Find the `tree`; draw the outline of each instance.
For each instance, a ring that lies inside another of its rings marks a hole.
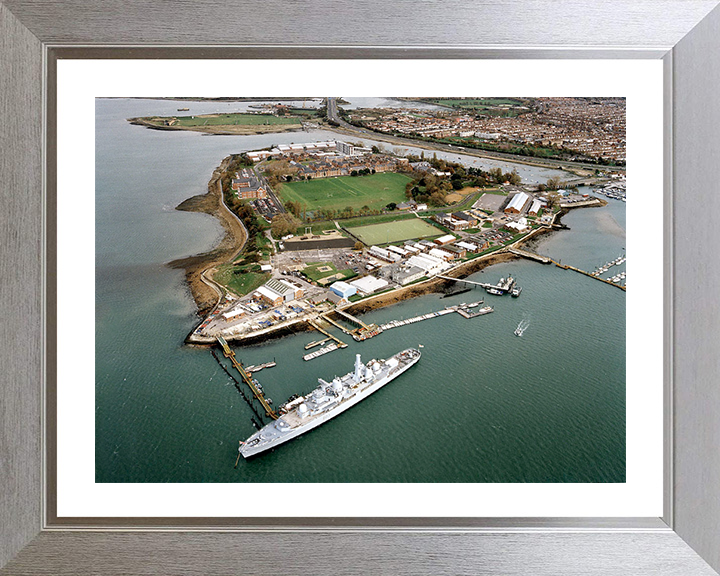
[[[557,177],[552,177],[548,179],[546,185],[547,189],[554,190],[556,190],[562,187],[564,183],[559,176],[555,176]]]
[[[346,208],[345,206],[344,212],[345,212],[351,215],[353,214],[353,207],[351,206],[347,206]]]
[[[380,152],[381,152],[379,147],[375,145],[374,144],[371,148],[372,153],[375,154],[380,154]]]
[[[290,212],[295,216],[299,218],[302,212],[302,206],[300,202],[291,201],[287,201],[285,204],[286,209]]]
[[[441,192],[435,192],[429,196],[429,203],[434,206],[440,206],[445,205],[445,201],[444,197]]]
[[[354,250],[358,251],[362,251],[364,246],[362,242],[358,241],[354,244]]]
[[[393,202],[391,202],[386,205],[386,209],[389,211],[392,211],[396,209],[397,208],[397,204]]]
[[[518,185],[522,182],[522,178],[519,175],[516,169],[512,169],[514,170],[508,174],[505,174],[507,180],[513,185]]]
[[[301,221],[290,213],[285,213],[283,214],[279,214],[274,217],[271,224],[271,230],[274,237],[279,238],[288,234],[295,233],[297,229],[301,224]]]
[[[354,177],[358,176],[358,171],[356,170],[352,170],[350,174],[353,178]]]
[[[495,183],[500,183],[504,181],[503,176],[504,176],[501,168],[493,168],[489,171],[489,175]]]

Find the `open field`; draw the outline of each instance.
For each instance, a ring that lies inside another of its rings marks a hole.
[[[351,269],[338,270],[332,262],[316,262],[310,264],[301,271],[310,279],[317,282],[331,275],[335,279],[347,279],[358,275]]]
[[[441,231],[434,226],[418,218],[392,222],[375,224],[348,229],[352,234],[360,239],[367,245],[377,245],[402,241],[411,239],[431,237],[440,235]]]
[[[259,272],[259,266],[255,265],[247,266],[221,265],[215,275],[213,279],[217,282],[225,286],[240,296],[248,294],[261,286],[270,278],[270,274]]]
[[[300,118],[284,117],[279,117],[269,114],[253,114],[235,113],[233,114],[215,114],[192,116],[180,116],[176,117],[178,126],[200,126],[207,125],[211,126],[242,125],[267,125],[290,124],[300,124]]]
[[[298,201],[306,205],[308,210],[326,209],[343,210],[350,205],[356,211],[366,206],[372,209],[381,209],[391,202],[400,203],[405,200],[405,185],[412,180],[403,174],[387,172],[370,175],[353,177],[348,176],[324,178],[311,180],[285,183],[279,186],[278,193],[284,201]]]

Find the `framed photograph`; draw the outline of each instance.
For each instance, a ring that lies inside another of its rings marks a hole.
[[[499,7],[458,5],[452,32],[428,26],[443,10],[425,5],[396,27],[353,5],[340,18],[278,15],[266,5],[248,10],[241,46],[229,21],[213,29],[215,46],[197,46],[220,15],[208,4],[208,23],[190,23],[182,9],[171,17],[178,29],[161,26],[170,15],[163,5],[129,7],[121,16],[80,4],[37,11],[30,2],[0,3],[4,159],[3,282],[5,325],[3,419],[0,565],[6,573],[260,573],[459,573],[548,573],[715,574],[720,567],[717,437],[714,295],[712,197],[720,70],[712,55],[720,25],[717,2],[666,2],[661,12],[654,6],[507,6],[518,26],[512,41],[504,35]],[[572,14],[593,14],[594,25],[577,18],[560,39],[551,24]],[[473,21],[489,26],[479,41]]]

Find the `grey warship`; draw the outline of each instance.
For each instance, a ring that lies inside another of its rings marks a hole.
[[[362,364],[360,354],[356,355],[354,370],[342,377],[336,377],[330,382],[318,378],[320,385],[307,395],[298,397],[281,407],[281,416],[258,431],[241,444],[239,451],[244,458],[257,455],[282,444],[320,425],[348,409],[399,376],[419,361],[421,355],[420,350],[409,348],[385,360],[371,360],[366,364]]]

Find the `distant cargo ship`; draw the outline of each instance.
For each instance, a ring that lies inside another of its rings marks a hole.
[[[403,373],[419,361],[421,355],[420,350],[409,348],[385,360],[370,360],[366,365],[362,364],[360,354],[356,355],[354,371],[328,382],[318,378],[320,385],[305,397],[298,397],[284,405],[280,412],[285,412],[276,420],[265,426],[240,445],[239,452],[245,458],[259,454],[286,442],[322,424],[353,406]]]

